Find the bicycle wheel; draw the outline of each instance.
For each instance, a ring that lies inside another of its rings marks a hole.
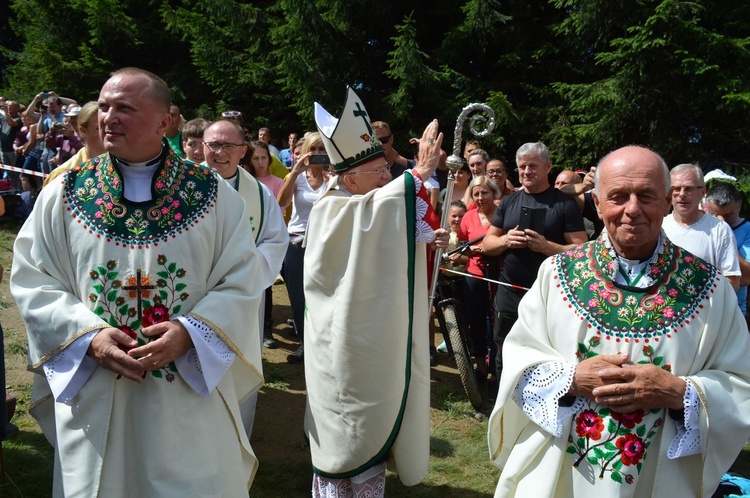
[[[477,377],[468,347],[463,335],[460,330],[455,310],[453,304],[448,304],[443,309],[443,313],[445,321],[445,326],[448,333],[448,339],[450,342],[453,350],[457,368],[462,384],[472,406],[479,411],[482,407],[483,401]]]

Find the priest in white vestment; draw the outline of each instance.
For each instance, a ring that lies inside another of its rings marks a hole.
[[[36,374],[32,411],[55,449],[54,496],[114,496],[163,497],[186,496],[246,496],[258,464],[240,420],[239,403],[262,385],[257,309],[264,286],[255,284],[262,270],[243,200],[232,187],[206,167],[181,160],[162,139],[169,122],[170,93],[164,81],[147,71],[128,67],[114,73],[102,88],[98,101],[100,130],[107,153],[73,168],[45,188],[15,242],[11,288],[28,331],[30,367]]]
[[[246,204],[256,246],[260,257],[262,271],[254,284],[269,287],[273,285],[283,263],[289,241],[289,237],[281,210],[272,192],[243,168],[238,166],[240,161],[247,151],[243,130],[235,121],[222,119],[211,124],[204,132],[202,148],[206,159],[205,164],[214,170],[235,189],[239,192]],[[240,408],[242,419],[248,438],[250,438],[253,426],[258,393],[254,393],[243,402]],[[259,325],[262,329],[264,323],[265,293],[259,307]],[[262,346],[262,334],[259,338]]]
[[[304,283],[306,305],[305,328],[305,371],[308,400],[305,423],[313,460],[313,497],[384,496],[386,461],[406,486],[420,483],[429,467],[429,397],[428,310],[425,243],[434,240],[437,232],[428,223],[437,221],[423,185],[437,166],[442,138],[435,120],[428,126],[422,138],[416,168],[389,183],[391,175],[363,104],[350,87],[340,119],[336,119],[316,103],[316,122],[337,177],[330,183],[328,192],[312,207],[305,240]],[[441,244],[447,244],[447,232],[439,230]]]
[[[606,230],[595,240],[548,258],[540,269],[538,279],[519,305],[519,318],[503,346],[504,367],[498,398],[489,423],[489,449],[492,462],[502,469],[495,497],[710,497],[750,436],[750,338],[732,287],[716,268],[669,242],[660,227],[669,207],[669,171],[660,156],[646,148],[630,146],[611,152],[597,167],[594,199]]]

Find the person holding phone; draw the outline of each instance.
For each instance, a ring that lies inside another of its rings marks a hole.
[[[501,256],[502,266],[499,280],[503,283],[528,288],[534,283],[539,268],[546,257],[588,240],[581,213],[573,199],[553,187],[549,180],[551,165],[549,149],[541,142],[523,144],[515,154],[521,189],[502,199],[483,243],[484,254]],[[493,335],[497,350],[495,365],[498,380],[502,370],[502,346],[504,339],[517,319],[518,304],[527,291],[500,284],[495,297],[495,307],[497,314]],[[521,225],[522,213],[525,209],[527,224],[538,218],[543,219],[544,233],[539,233],[540,224],[535,231],[530,224]]]
[[[284,183],[277,195],[278,204],[285,210],[291,202],[293,208],[288,227],[290,241],[283,267],[283,277],[286,284],[292,310],[295,328],[300,340],[299,348],[286,358],[290,363],[299,364],[304,361],[304,320],[305,300],[303,288],[303,265],[305,250],[302,244],[307,228],[308,218],[314,202],[321,198],[327,189],[329,176],[327,171],[330,165],[324,144],[319,133],[314,131],[301,140],[301,155],[285,178]]]
[[[481,277],[491,277],[488,273],[490,260],[497,258],[484,255],[482,240],[470,247],[470,251],[466,272],[480,278],[464,277],[464,305],[471,333],[471,352],[475,356],[480,382],[487,379],[487,364],[486,359],[488,342],[487,338],[489,330],[488,324],[489,302],[490,297],[488,283]],[[468,191],[476,208],[468,211],[462,219],[458,236],[460,240],[472,241],[486,234],[490,227],[496,207],[494,201],[502,196],[501,192],[497,185],[487,176],[476,176],[469,185]]]

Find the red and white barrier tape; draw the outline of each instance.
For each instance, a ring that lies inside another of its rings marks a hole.
[[[5,170],[12,171],[25,174],[37,176],[44,178],[46,178],[49,174],[40,172],[17,167],[3,164],[0,163],[0,170]]]
[[[478,276],[467,273],[461,272],[447,268],[440,267],[441,271],[447,272],[459,275],[470,277],[478,280],[482,280],[488,282],[512,288],[520,290],[528,291],[530,289],[518,285],[512,284],[507,283],[483,277]]]

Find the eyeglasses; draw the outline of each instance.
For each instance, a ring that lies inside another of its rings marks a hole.
[[[225,111],[221,114],[223,118],[241,118],[243,114],[239,111]]]
[[[501,174],[506,174],[508,173],[504,170],[500,169],[490,169],[486,170],[486,172],[488,175],[492,175],[496,174],[500,175]]]
[[[380,176],[384,175],[390,171],[390,165],[386,164],[387,165],[382,165],[373,170],[367,171],[357,171],[347,172],[346,174],[352,175],[357,174],[376,174]]]
[[[699,190],[705,186],[672,186],[671,189],[673,193],[683,193],[687,195],[691,195],[695,193]]]
[[[220,142],[204,142],[204,144],[207,148],[213,152],[218,152],[223,149],[225,152],[229,153],[234,152],[235,148],[244,146],[245,144],[222,143]]]
[[[392,134],[387,135],[382,137],[378,137],[378,140],[382,143],[388,143],[391,137],[392,137]]]

